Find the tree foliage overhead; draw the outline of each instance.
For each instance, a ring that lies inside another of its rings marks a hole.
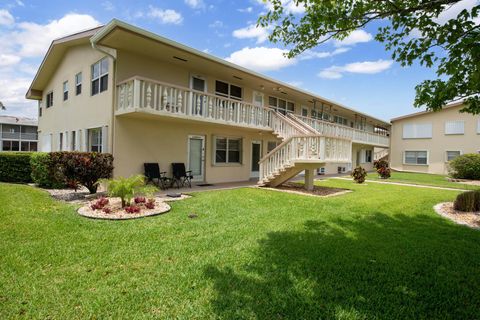
[[[283,0],[268,0],[272,8],[258,19],[258,25],[265,27],[274,27],[269,39],[273,42],[281,42],[291,48],[287,56],[291,58],[332,39],[343,40],[352,32],[378,21],[378,31],[375,37],[377,41],[384,43],[386,49],[392,52],[392,59],[407,67],[417,61],[423,66],[436,68],[437,79],[426,79],[415,87],[416,95],[414,103],[415,107],[425,107],[429,110],[440,110],[446,104],[454,101],[465,100],[466,104],[462,111],[476,114],[480,114],[480,25],[474,22],[480,11],[480,6],[478,2],[471,8],[462,10],[456,17],[446,20],[444,16],[452,6],[460,2],[460,0],[292,0],[297,5],[305,7],[304,14],[294,15],[288,12],[282,4]]]

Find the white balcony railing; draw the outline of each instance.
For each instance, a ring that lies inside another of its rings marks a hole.
[[[119,84],[118,89],[117,114],[134,111],[144,111],[159,114],[181,117],[193,118],[210,122],[224,123],[242,126],[270,129],[270,115],[272,111],[269,109],[240,101],[198,91],[183,87],[138,77],[134,77]]]
[[[387,136],[365,131],[360,130],[341,125],[336,124],[325,121],[302,116],[294,115],[294,117],[306,123],[313,128],[321,135],[343,138],[352,140],[352,142],[369,144],[388,147],[389,145],[389,137]]]

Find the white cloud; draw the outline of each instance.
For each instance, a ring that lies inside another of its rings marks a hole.
[[[43,25],[31,22],[24,22],[20,23],[16,26],[17,30],[13,31],[10,36],[12,42],[19,47],[19,54],[23,57],[31,57],[43,55],[47,50],[52,40],[83,30],[89,29],[100,25],[100,23],[90,15],[71,13],[73,14],[68,14],[58,20],[52,20],[47,24]]]
[[[4,9],[0,9],[0,25],[9,26],[14,24],[15,20],[8,10]]]
[[[105,2],[101,2],[103,3],[101,4],[103,8],[107,11],[111,11],[115,10],[115,5],[110,1],[103,1]]]
[[[2,67],[14,65],[18,63],[21,59],[19,56],[11,54],[0,54],[0,67]]]
[[[224,25],[222,21],[218,20],[215,21],[208,25],[211,28],[222,28]]]
[[[347,47],[340,47],[342,48],[337,48],[331,52],[323,51],[317,52],[319,51],[308,50],[301,54],[299,57],[300,60],[308,60],[316,58],[323,58],[332,57],[349,51],[351,49]]]
[[[465,9],[469,10],[469,11],[475,6],[479,4],[479,0],[463,0],[451,5],[449,5],[445,6],[445,10],[441,13],[435,21],[440,24],[444,24],[448,21],[457,17],[459,13]],[[480,18],[473,19],[477,24],[480,23]]]
[[[184,0],[185,4],[186,4],[193,9],[201,9],[205,8],[205,3],[201,0]]]
[[[389,60],[384,60],[380,59],[376,61],[369,61],[350,63],[343,66],[332,66],[328,68],[321,71],[318,76],[322,78],[333,79],[337,79],[342,78],[344,73],[370,74],[374,74],[379,73],[388,69],[393,65],[393,61]]]
[[[276,70],[293,65],[297,63],[297,59],[288,59],[283,55],[288,51],[277,48],[257,47],[251,48],[247,47],[240,50],[233,52],[226,60],[244,67],[258,71],[271,71]]]
[[[150,11],[148,14],[149,17],[157,19],[163,24],[178,24],[182,23],[183,19],[182,15],[178,12],[174,10],[170,9],[165,10],[151,6],[150,7]]]
[[[338,47],[345,46],[349,46],[354,45],[358,43],[364,43],[373,40],[373,36],[369,33],[363,30],[358,29],[360,30],[355,30],[348,36],[344,39],[340,41],[336,39],[334,45]]]
[[[294,0],[281,0],[282,6],[284,10],[284,13],[289,14],[300,14],[304,12],[305,12],[305,8],[302,2],[297,5]],[[268,1],[261,0],[257,0],[257,3],[262,5],[264,6],[266,10],[273,10],[273,4]]]
[[[247,39],[256,38],[256,42],[257,44],[265,42],[268,38],[269,33],[267,29],[262,27],[258,27],[254,24],[251,24],[244,28],[238,29],[233,31],[232,35],[236,38],[241,39]]]
[[[248,7],[246,8],[241,8],[236,10],[243,13],[250,13],[254,10],[253,9],[252,7]]]

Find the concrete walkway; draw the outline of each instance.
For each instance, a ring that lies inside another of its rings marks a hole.
[[[442,190],[457,191],[465,191],[467,190],[455,188],[433,186],[414,184],[395,182],[380,181],[372,180],[365,180],[365,182],[373,183],[386,184],[402,186],[416,187],[419,188],[426,188]],[[334,179],[339,179],[344,180],[353,181],[351,178],[335,177],[331,177]]]
[[[217,183],[205,186],[199,186],[192,182],[192,188],[186,187],[181,188],[177,188],[173,187],[166,190],[162,190],[157,193],[158,196],[166,196],[167,194],[186,193],[207,191],[222,190],[234,189],[248,187],[252,187],[257,185],[257,180],[251,180],[247,181],[227,183]]]

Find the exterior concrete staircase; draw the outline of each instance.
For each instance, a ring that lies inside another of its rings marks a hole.
[[[351,163],[351,156],[352,140],[347,137],[343,137],[338,135],[329,135],[321,134],[306,123],[292,116],[285,116],[277,112],[271,112],[270,126],[273,130],[274,134],[284,141],[260,160],[260,171],[259,184],[274,187],[283,183],[305,170],[306,184],[307,189],[313,188],[313,170],[322,166],[327,163]]]

